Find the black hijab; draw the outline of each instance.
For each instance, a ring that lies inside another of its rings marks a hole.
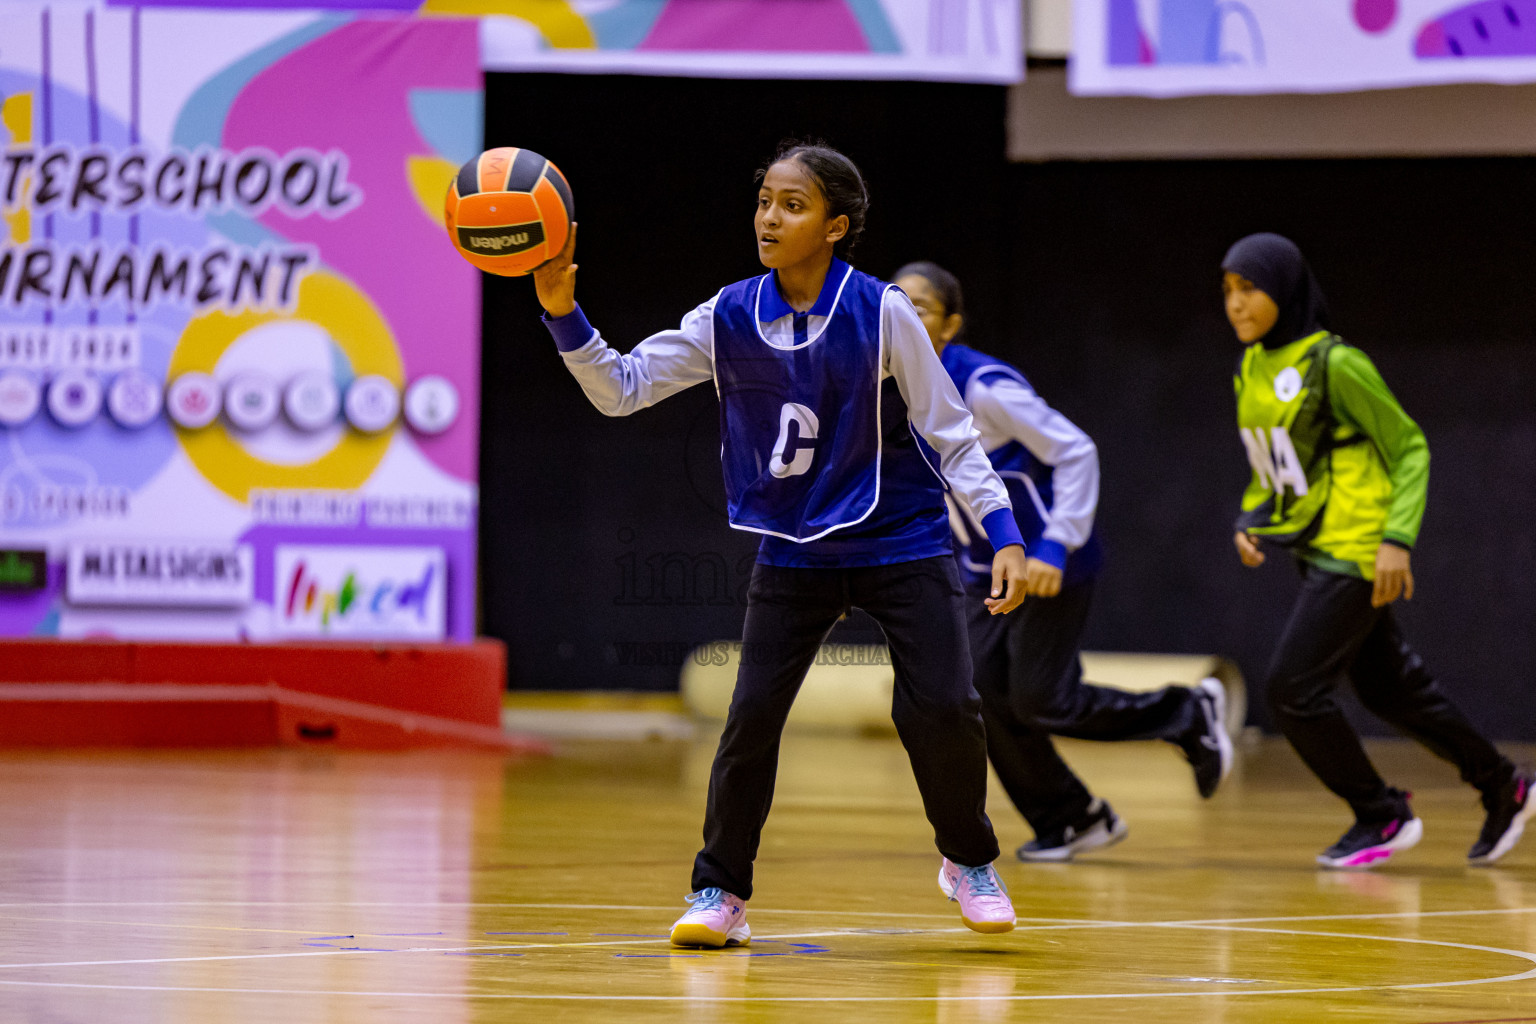
[[[1260,341],[1268,348],[1278,347],[1330,327],[1326,300],[1305,258],[1295,243],[1280,235],[1272,233],[1259,233],[1244,237],[1231,246],[1221,263],[1223,271],[1234,272],[1251,281],[1277,304],[1279,315],[1276,323]]]

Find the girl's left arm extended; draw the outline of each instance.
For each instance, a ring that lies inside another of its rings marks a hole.
[[[713,376],[713,298],[685,316],[679,329],[654,334],[625,355],[610,348],[588,321],[574,298],[577,266],[573,259],[577,225],[573,224],[562,252],[533,271],[536,293],[545,310],[544,319],[567,366],[593,405],[607,416],[626,416]]]
[[[607,416],[626,416],[650,406],[679,391],[713,378],[713,313],[714,297],[686,315],[677,329],[652,334],[628,353],[621,353],[610,347],[587,321],[579,306],[562,318],[544,317],[568,368],[594,406]]]

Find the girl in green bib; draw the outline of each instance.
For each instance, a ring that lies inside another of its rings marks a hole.
[[[1234,539],[1240,559],[1250,568],[1264,564],[1266,547],[1288,549],[1301,572],[1301,588],[1265,677],[1265,692],[1277,725],[1318,779],[1352,807],[1356,823],[1317,859],[1329,868],[1367,869],[1416,844],[1423,832],[1405,793],[1384,783],[1334,699],[1334,690],[1346,677],[1367,709],[1458,767],[1462,778],[1481,792],[1488,818],[1468,857],[1473,864],[1490,864],[1513,848],[1536,804],[1529,796],[1533,775],[1517,768],[1471,725],[1402,637],[1390,606],[1414,595],[1411,559],[1427,497],[1429,454],[1424,434],[1396,400],[1368,357],[1328,330],[1327,303],[1297,245],[1276,234],[1255,234],[1234,243],[1222,263],[1226,313],[1245,350],[1235,381],[1239,432],[1254,474],[1243,497]]]

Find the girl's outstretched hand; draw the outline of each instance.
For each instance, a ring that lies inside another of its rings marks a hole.
[[[1010,544],[995,553],[992,568],[992,581],[991,596],[984,602],[992,615],[1008,614],[1022,603],[1026,595],[1027,560],[1024,548],[1018,544]]]
[[[574,288],[577,265],[572,263],[577,226],[573,221],[565,244],[560,253],[534,270],[532,274],[538,299],[551,318],[569,315],[575,308]]]
[[[1039,559],[1031,557],[1026,562],[1026,592],[1029,597],[1054,597],[1060,593],[1063,577],[1062,570],[1051,564]]]
[[[1243,565],[1254,568],[1264,564],[1266,557],[1260,547],[1259,541],[1245,532],[1239,530],[1234,536],[1234,542]]]
[[[1400,597],[1406,601],[1412,599],[1414,592],[1414,582],[1411,570],[1411,556],[1408,550],[1389,543],[1383,543],[1379,547],[1375,563],[1372,600],[1373,607],[1382,607],[1397,601]]]

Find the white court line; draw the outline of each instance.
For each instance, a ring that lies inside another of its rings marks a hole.
[[[684,908],[675,904],[660,906],[548,903],[355,902],[335,901],[205,901],[166,902],[150,901],[118,902],[72,902],[0,903],[0,909],[138,908],[251,907],[273,906],[384,908],[483,908],[576,910],[676,914]],[[955,920],[955,913],[837,911],[761,908],[753,907],[755,915],[846,916],[866,918]],[[1077,923],[1087,926],[1107,923],[1088,919],[1020,917],[1017,922],[1040,922],[1046,924]],[[120,922],[125,925],[141,922]],[[69,923],[64,918],[59,924]]]
[[[473,908],[595,910],[620,912],[677,913],[684,909],[678,903],[659,906],[562,903],[464,902],[384,902],[297,900],[293,901],[191,901],[173,902],[151,901],[89,901],[0,903],[0,909],[79,908],[119,907],[126,908],[260,907],[271,906],[386,908]],[[773,914],[819,916],[836,916],[841,913],[850,916],[899,919],[924,918],[952,920],[955,914],[809,910],[754,907],[753,912],[758,915]],[[1060,922],[1061,918],[1033,918],[1019,917],[1020,921]],[[1092,923],[1090,919],[1066,919]]]
[[[1478,910],[1430,910],[1420,913],[1337,913],[1268,918],[1215,918],[1187,921],[1087,921],[1026,927],[1020,932],[1048,932],[1072,929],[1131,929],[1149,927],[1200,929],[1236,932],[1270,932],[1345,938],[1364,938],[1392,943],[1416,943],[1428,946],[1451,946],[1519,956],[1536,965],[1536,953],[1527,953],[1490,946],[1465,946],[1461,943],[1383,935],[1349,935],[1343,932],[1291,932],[1281,929],[1258,929],[1244,926],[1292,921],[1339,921],[1418,917],[1464,917],[1494,913],[1529,913],[1536,907],[1502,907]],[[411,946],[404,949],[314,949],[281,953],[230,953],[214,956],[154,956],[132,960],[79,960],[32,963],[0,964],[0,970],[21,970],[30,967],[120,967],[138,964],[179,964],[247,960],[298,960],[312,956],[349,956],[394,955],[398,953],[457,953],[505,950],[589,949],[593,947],[644,946],[665,940],[632,936],[620,940],[579,943],[503,943],[474,946]],[[843,929],[756,936],[761,941],[786,941],[801,938],[834,938],[849,935],[880,935],[867,929]],[[921,935],[940,935],[969,932],[963,926],[944,929],[922,929]],[[1536,976],[1535,969],[1522,975],[1509,975],[1508,980]]]
[[[432,952],[476,952],[486,950],[542,950],[643,945],[664,940],[632,937],[615,941],[516,943],[451,947],[417,946],[394,950],[362,949],[316,949],[276,953],[57,962],[0,963],[0,970],[54,967],[118,966],[150,964],[212,962],[348,955],[353,956]],[[1026,926],[1018,931],[1079,930],[1145,928],[1204,928],[1212,930],[1260,930],[1238,926],[1264,923],[1492,915],[1536,912],[1536,908],[1492,908],[1462,910],[1330,915],[1318,915],[1135,922],[1131,921],[1078,921]],[[759,941],[785,941],[803,938],[822,938],[878,934],[867,929],[846,928],[820,931],[759,936]],[[543,908],[576,906],[567,904],[493,904],[497,906]],[[927,929],[915,934],[966,933],[966,928]],[[70,904],[82,906],[166,906],[153,902],[126,904]],[[1426,940],[1409,940],[1378,936],[1381,941],[1414,941],[1428,944],[1457,945]],[[1536,961],[1536,955],[1487,948],[1492,951],[1509,953]],[[669,910],[676,908],[604,907],[600,909]],[[836,915],[825,911],[779,911],[784,913]],[[1344,935],[1331,932],[1295,932],[1321,936]],[[899,917],[935,917],[941,915],[885,915]],[[368,937],[383,938],[369,933],[358,933]],[[301,900],[285,905],[305,905]],[[254,902],[238,904],[256,906],[263,904]],[[942,915],[947,920],[953,920],[952,915]]]
[[[81,908],[121,907],[126,908],[265,907],[454,908],[543,909],[657,913],[678,912],[677,905],[654,906],[599,904],[493,902],[417,902],[296,900],[292,901],[77,901],[0,903],[0,909]],[[1361,920],[1536,913],[1536,906],[1477,909],[1324,915],[1300,915],[1159,921],[1118,921],[1089,919],[1017,917],[1018,922],[1043,922],[1029,930],[1060,928],[1112,928],[1187,925],[1263,923],[1297,921]],[[759,915],[845,916],[900,919],[924,918],[953,920],[954,914],[785,909],[755,906],[752,913]]]
[[[1326,915],[1304,915],[1136,922],[1132,921],[1072,921],[1040,925],[1031,925],[1022,929],[1026,931],[1061,930],[1103,928],[1186,927],[1220,926],[1286,922],[1324,922],[1331,921],[1413,919],[1439,917],[1536,913],[1536,907],[1519,907],[1420,912],[1419,911]]]
[[[1167,992],[906,996],[735,996],[494,993],[274,989],[199,986],[159,986],[33,981],[0,978],[0,986],[121,991],[185,992],[410,999],[482,999],[508,1001],[595,1002],[626,1002],[785,1003],[830,1002],[866,1004],[899,1003],[1038,1002],[1208,997],[1239,997],[1366,992],[1461,987],[1536,979],[1536,953],[1480,945],[1416,938],[1241,926],[1239,921],[1284,920],[1280,919],[1233,919],[1223,922],[1101,922],[1104,927],[1188,928],[1194,930],[1229,931],[1435,946],[1513,956],[1534,965],[1526,971],[1497,977],[1383,985],[1247,990],[1202,990]],[[458,948],[418,947],[400,951],[316,950],[300,953],[39,964],[6,964],[0,968],[87,966],[123,966],[133,964],[287,958],[322,955],[363,955],[382,952],[434,952],[640,945],[633,941],[607,942],[515,944]],[[767,936],[778,940],[832,937],[860,933],[846,930]],[[1486,910],[1429,912],[1435,916],[1525,912],[1529,907]],[[1406,913],[1326,916],[1329,920],[1425,916]],[[962,928],[924,931],[961,933]]]
[[[490,950],[511,951],[627,946],[646,946],[667,940],[660,938],[631,937],[626,939],[559,943],[509,943],[463,946],[417,946],[394,950],[372,949],[326,949],[260,954],[244,954],[61,962],[11,963],[0,964],[0,970],[54,967],[116,966],[151,964],[208,962],[273,959],[288,959],[343,955],[355,956],[412,953],[440,953]],[[838,929],[837,930],[762,936],[757,937],[758,941],[785,941],[804,938],[823,938],[854,935],[871,934],[864,930]],[[925,929],[907,934],[968,933],[968,928],[956,927],[944,929]]]
[[[1202,990],[1169,992],[949,995],[919,996],[736,996],[491,993],[271,989],[200,986],[162,986],[23,981],[0,979],[2,986],[134,991],[315,996],[350,996],[370,998],[582,1002],[817,1003],[965,1003],[1040,1002],[1207,997],[1228,998],[1312,994],[1334,994],[1459,987],[1536,979],[1536,966],[1523,972],[1490,978],[1381,985],[1255,990]],[[1221,925],[1199,925],[1194,928],[1215,931],[1244,931],[1314,937],[1386,941],[1462,949],[1508,955],[1536,964],[1536,953],[1435,940],[1276,929],[1238,928]],[[1162,927],[1179,927],[1172,923],[1155,923]]]

